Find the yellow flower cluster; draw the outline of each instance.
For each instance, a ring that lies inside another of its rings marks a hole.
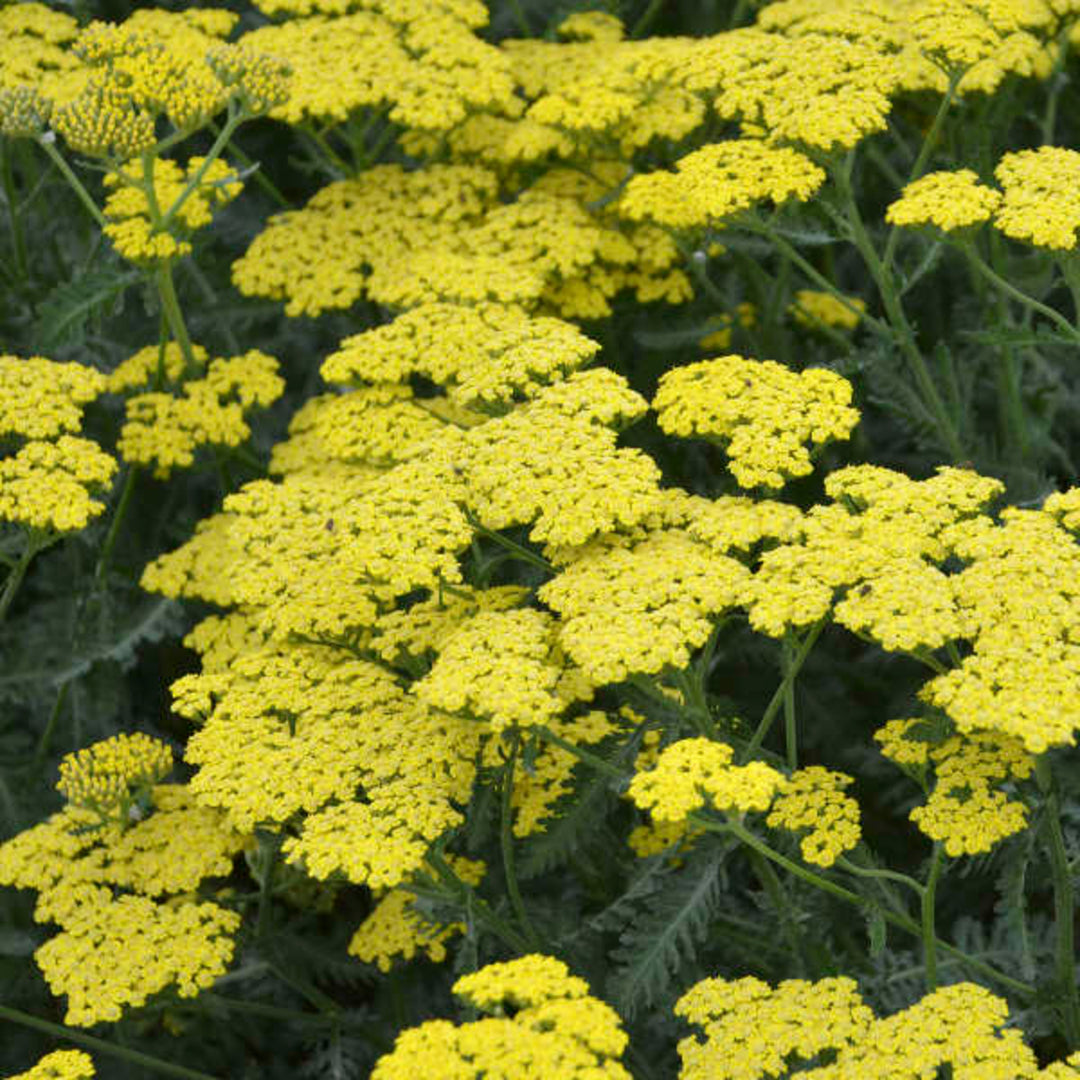
[[[740,603],[751,575],[741,563],[718,553],[679,528],[650,532],[642,540],[625,545],[597,542],[580,551],[563,571],[539,590],[538,596],[561,616],[559,635],[562,646],[596,684],[620,682],[634,672],[656,674],[669,665],[682,669],[689,661],[691,650],[701,646],[711,633],[714,618]]]
[[[450,399],[465,407],[504,408],[516,400],[531,398],[544,386],[587,364],[600,347],[571,324],[555,318],[531,316],[520,309],[487,304],[470,307],[441,303],[422,304],[384,326],[349,337],[323,363],[321,371],[327,382],[401,383],[415,372],[445,387]]]
[[[565,964],[555,958],[532,954],[504,963],[491,964],[456,981],[452,991],[480,1011],[495,1014],[457,1027],[446,1020],[433,1020],[400,1033],[392,1051],[376,1061],[371,1080],[412,1080],[436,1061],[440,1070],[465,1080],[542,1076],[547,1080],[576,1080],[585,1076],[599,1080],[629,1080],[630,1075],[618,1061],[628,1041],[615,1010],[589,994],[585,981],[570,974]]]
[[[1030,753],[1040,754],[1053,745],[1072,745],[1080,722],[1080,700],[1075,692],[1080,664],[1080,619],[1073,585],[1080,570],[1080,552],[1072,535],[1058,524],[1054,512],[1006,508],[998,525],[983,517],[959,523],[946,533],[951,552],[967,565],[953,580],[957,606],[973,649],[957,667],[930,680],[920,693],[924,700],[946,711],[962,734],[986,729],[1018,737]]]
[[[575,701],[591,697],[591,685],[568,671],[557,647],[555,619],[546,612],[524,608],[518,610],[481,612],[468,619],[444,640],[430,672],[411,687],[421,701],[432,707],[489,721],[491,731],[497,734],[509,727],[548,723]]]
[[[55,994],[69,994],[68,1024],[88,1025],[119,1018],[122,1007],[142,1005],[149,996],[173,984],[189,996],[221,974],[232,952],[232,937],[240,917],[212,903],[193,901],[192,894],[206,878],[227,876],[247,837],[230,828],[221,813],[198,805],[188,788],[146,784],[136,813],[103,822],[97,811],[73,805],[0,845],[0,884],[37,890],[36,921],[58,923],[64,931],[41,946],[35,955]],[[81,755],[73,755],[61,767],[85,790],[117,796],[117,786],[108,775],[77,769]],[[149,754],[122,754],[130,783],[142,783],[145,776],[164,771],[168,764],[150,748]],[[131,775],[139,757],[161,759],[145,762],[139,777]]]
[[[0,354],[0,436],[16,435],[31,439],[51,439],[61,434],[78,432],[82,425],[83,406],[98,397],[106,387],[105,377],[97,370],[78,363],[59,363],[37,356],[26,358]]]
[[[807,1063],[823,1052],[856,1046],[874,1020],[872,1011],[863,1003],[854,980],[842,976],[813,981],[787,980],[774,989],[757,978],[748,977],[730,981],[719,978],[702,979],[675,1004],[675,1013],[701,1029],[704,1038],[686,1037],[678,1045],[682,1066],[679,1080],[754,1080],[784,1074],[794,1059]]]
[[[421,952],[438,964],[447,957],[446,942],[467,929],[464,924],[435,925],[424,920],[414,905],[415,896],[406,884],[389,890],[377,901],[374,909],[357,930],[349,942],[348,953],[367,963],[375,963],[382,972],[389,972],[396,958],[407,962]],[[487,868],[483,862],[450,855],[446,860],[460,880],[475,887],[483,880]],[[425,873],[430,873],[430,868],[424,866]]]
[[[278,56],[290,66],[289,99],[270,114],[295,125],[306,120],[340,121],[363,110],[386,113],[392,122],[423,131],[445,132],[478,110],[512,110],[514,86],[506,56],[476,36],[475,29],[487,21],[487,14],[450,4],[402,4],[386,0],[374,0],[355,5],[260,3],[262,10],[293,16],[282,23],[253,29],[240,37],[241,46]]]
[[[857,845],[861,837],[859,803],[843,793],[843,789],[853,783],[852,777],[814,765],[797,770],[779,786],[766,822],[769,827],[798,832],[809,830],[801,839],[801,856],[808,862],[827,867],[833,865],[837,857]]]
[[[106,378],[106,390],[111,393],[120,394],[159,383],[163,385],[182,382],[185,376],[192,377],[204,371],[208,358],[206,350],[198,344],[192,344],[192,356],[197,367],[197,371],[186,371],[186,361],[183,351],[177,342],[171,341],[162,345],[146,346],[119,364]]]
[[[792,198],[803,201],[810,199],[825,180],[825,172],[804,155],[791,148],[770,146],[758,140],[745,139],[711,144],[692,152],[678,161],[674,173],[659,172],[633,177],[618,201],[621,213],[633,221],[647,220],[677,229],[715,227],[758,204],[767,201],[780,205]]]
[[[777,791],[784,789],[785,779],[780,772],[761,762],[751,762],[744,766],[734,766],[731,746],[705,738],[691,738],[677,741],[661,751],[654,768],[636,773],[626,793],[638,807],[649,810],[654,821],[676,822],[707,805],[718,810],[741,813],[768,810]]]
[[[200,446],[237,447],[251,434],[244,414],[254,407],[265,407],[277,399],[284,390],[284,381],[278,374],[277,360],[258,350],[250,350],[241,356],[211,359],[203,378],[186,381],[179,396],[157,391],[137,394],[127,400],[125,420],[117,446],[122,458],[129,463],[153,465],[155,476],[163,479],[176,467],[193,465],[195,452]],[[125,370],[117,382],[129,385],[148,358],[145,351],[132,358],[138,366]]]
[[[865,301],[857,297],[839,297],[827,292],[802,289],[795,292],[795,299],[788,310],[798,324],[812,329],[821,325],[848,330],[852,330],[857,327],[866,308]]]
[[[852,387],[843,377],[825,369],[812,368],[797,374],[775,361],[757,361],[731,355],[679,367],[663,375],[652,403],[663,431],[682,436],[694,435],[725,440],[732,473],[742,487],[782,487],[790,477],[807,475],[812,470],[811,453],[830,441],[847,438],[858,419],[858,412],[850,406]]]
[[[212,210],[229,202],[239,194],[243,185],[226,162],[218,158],[204,168],[205,158],[191,157],[184,168],[172,160],[155,157],[144,184],[153,186],[153,204],[144,188],[133,183],[132,178],[122,171],[105,173],[105,187],[113,189],[107,197],[104,210],[108,223],[103,229],[120,255],[137,264],[146,265],[182,257],[191,252],[190,233],[211,223]]]
[[[1024,829],[1027,824],[1027,807],[1021,802],[1009,798],[998,786],[1006,781],[1028,778],[1034,766],[1034,760],[1017,738],[995,732],[976,732],[966,736],[954,736],[928,751],[934,765],[936,783],[925,805],[914,808],[909,817],[931,839],[944,841],[946,854],[953,856],[986,853],[999,841]]]
[[[63,434],[55,442],[29,441],[13,456],[0,459],[0,519],[39,530],[61,533],[84,529],[91,518],[104,512],[105,504],[91,496],[108,488],[118,468],[116,460],[102,450],[93,441]]]
[[[679,1080],[758,1080],[778,1076],[799,1064],[798,1075],[816,1080],[936,1076],[943,1067],[957,1076],[979,1076],[1011,1080],[1077,1076],[1080,1054],[1041,1069],[1018,1028],[1004,1026],[1008,1018],[1008,1004],[981,986],[966,982],[939,988],[913,1005],[886,1018],[876,1018],[849,977],[828,978],[813,982],[789,979],[773,989],[754,977],[731,980],[707,978],[690,989],[677,1003],[674,1011],[702,1030],[703,1038],[687,1037],[678,1044],[682,1063]],[[831,1064],[813,1064],[820,1055],[833,1057]]]
[[[141,732],[130,734],[122,733],[66,756],[61,762],[57,789],[71,805],[95,810],[104,817],[113,817],[119,811],[121,820],[125,819],[133,796],[153,786],[173,769],[173,752],[167,744]]]
[[[1035,149],[1005,154],[994,172],[1004,192],[994,225],[1006,235],[1033,245],[1057,251],[1070,251],[1076,248],[1080,217],[1080,152],[1067,148],[1044,146]]]
[[[750,587],[750,625],[777,638],[790,628],[808,627],[828,614],[839,595],[844,606],[837,605],[837,620],[894,648],[934,647],[951,638],[963,637],[965,628],[949,578],[932,564],[944,562],[953,551],[943,538],[951,525],[959,528],[1002,491],[1001,483],[968,470],[945,467],[927,481],[915,481],[896,471],[873,466],[853,466],[833,471],[826,479],[826,492],[836,501],[814,507],[798,522],[802,538],[765,552]]]
[[[0,87],[4,90],[19,90],[36,91],[44,101],[65,100],[80,89],[84,79],[81,62],[68,48],[78,33],[78,22],[70,15],[31,0],[17,5],[8,5],[0,9]]]
[[[93,1062],[90,1056],[84,1052],[76,1050],[59,1050],[48,1054],[29,1070],[11,1077],[7,1080],[93,1080],[96,1074]]]
[[[967,168],[953,172],[932,172],[905,186],[900,197],[887,208],[885,221],[898,226],[934,225],[947,232],[972,226],[990,220],[1001,203],[1001,193],[979,182],[977,174]]]
[[[302,210],[275,215],[232,269],[234,283],[245,295],[287,300],[287,315],[315,315],[325,310],[348,307],[366,291],[373,267],[401,265],[413,251],[428,251],[442,240],[449,246],[462,227],[476,223],[496,196],[496,177],[487,169],[458,165],[435,165],[409,173],[397,165],[380,165],[364,171],[358,178],[335,183],[321,189]]]
[[[234,951],[233,935],[241,923],[240,916],[212,903],[181,901],[174,906],[159,904],[145,897],[128,895],[115,900],[102,890],[80,904],[74,923],[40,947],[35,956],[54,994],[66,994],[69,999],[65,1022],[77,1026],[91,1026],[102,1021],[118,1021],[125,1007],[141,1007],[151,995],[172,986],[181,997],[194,997],[224,973]]]

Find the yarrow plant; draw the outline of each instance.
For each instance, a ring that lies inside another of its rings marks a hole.
[[[1078,6],[1070,0],[790,0],[760,4],[483,0],[256,0],[223,8],[86,2],[65,8],[32,1],[0,7],[0,994],[0,1072],[15,1077],[459,1077],[464,1078],[1057,1077],[1080,1073],[1075,883],[1080,815],[1080,491],[1073,355],[1080,340]]]

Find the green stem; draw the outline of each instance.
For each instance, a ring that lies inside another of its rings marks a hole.
[[[920,924],[901,914],[882,909],[874,902],[842,887],[786,858],[743,827],[735,818],[729,817],[726,824],[721,825],[700,814],[689,814],[688,820],[710,831],[731,833],[764,856],[814,887],[860,907],[874,906],[887,921],[920,938],[923,932]],[[1027,998],[1035,998],[1036,987],[1012,978],[988,964],[941,940],[936,940],[937,949],[962,961],[972,970]]]
[[[752,759],[763,743],[781,706],[785,703],[789,687],[792,686],[811,649],[825,626],[825,619],[821,619],[812,626],[796,652],[785,665],[782,680],[773,695],[754,734],[741,755],[742,763]]]
[[[791,916],[790,907],[778,876],[769,861],[762,856],[758,851],[751,849],[749,856],[754,872],[761,882],[775,910],[782,932],[788,943],[790,951],[797,964],[800,974],[805,973],[806,963],[801,940],[795,921]]]
[[[630,34],[630,39],[637,39],[642,37],[647,31],[660,12],[663,6],[664,0],[650,0],[649,5],[635,24]]]
[[[61,684],[57,691],[56,699],[45,728],[39,740],[34,759],[36,765],[43,762],[48,753],[62,709],[71,685],[70,679]]]
[[[166,229],[187,200],[191,196],[201,183],[208,170],[221,154],[237,128],[246,119],[246,113],[230,102],[230,112],[225,124],[219,131],[215,140],[200,166],[187,182],[184,188],[161,218],[160,229]]]
[[[9,572],[5,581],[3,591],[0,595],[0,623],[4,620],[9,609],[24,579],[27,570],[32,560],[41,548],[35,543],[32,535],[28,533],[25,546],[16,564]]]
[[[165,315],[174,339],[178,343],[185,361],[185,369],[190,372],[197,367],[192,344],[183,316],[175,289],[170,262],[160,263],[155,272],[155,282]]]
[[[437,872],[444,881],[451,883],[459,895],[453,898],[460,903],[462,895],[471,897],[470,910],[498,937],[513,950],[521,954],[528,954],[531,950],[531,945],[524,937],[492,911],[488,904],[475,894],[474,887],[462,880],[434,847],[428,854],[427,861]],[[411,891],[424,895],[414,886],[410,886]],[[444,895],[439,899],[447,899]]]
[[[87,210],[101,228],[105,228],[108,222],[102,211],[54,145],[54,139],[47,134],[38,137],[35,141],[42,148],[65,178]]]
[[[293,206],[280,190],[264,173],[259,162],[255,161],[238,147],[235,142],[230,141],[228,147],[233,156],[237,159],[246,170],[251,170],[255,182],[273,199],[284,209],[289,209]],[[215,136],[221,137],[223,128],[212,120],[208,126]]]
[[[528,730],[545,741],[571,754],[595,770],[620,780],[626,780],[625,772],[597,755],[583,749],[559,736],[543,725],[534,725]]]
[[[189,1080],[220,1080],[218,1078],[199,1071],[183,1067],[126,1047],[91,1036],[77,1029],[49,1022],[0,1004],[0,1019],[41,1031],[55,1038],[66,1040],[94,1051],[119,1058],[148,1070]]]
[[[322,165],[333,175],[341,177],[347,177],[353,175],[353,170],[350,165],[333,150],[323,135],[318,132],[310,125],[302,125],[297,130],[301,131],[315,146],[317,150],[323,157]]]
[[[871,879],[877,879],[897,882],[906,886],[922,896],[925,888],[917,880],[908,875],[882,868],[861,867],[851,861],[844,856],[839,856],[835,865],[856,876]]]
[[[555,567],[544,558],[498,532],[485,527],[470,513],[466,511],[466,519],[474,531],[514,554],[519,560],[544,570],[551,575],[555,573]]]
[[[94,584],[102,583],[106,574],[110,557],[118,537],[130,504],[139,470],[138,465],[133,464],[129,466],[118,504],[114,514],[94,571]]]
[[[1023,292],[1001,277],[985,262],[971,243],[967,241],[965,248],[969,254],[973,268],[995,286],[1012,299],[1051,320],[1072,340],[1080,343],[1080,332],[1060,313]]]
[[[17,195],[11,158],[13,144],[11,140],[0,140],[0,169],[12,240],[13,258],[17,275],[20,280],[25,281],[28,273],[28,261],[24,233],[17,203]]]
[[[835,180],[844,203],[845,214],[841,219],[848,227],[851,238],[875,281],[890,325],[914,375],[924,404],[935,422],[944,447],[956,463],[963,461],[967,456],[958,432],[926,364],[902,306],[896,282],[890,270],[882,261],[863,221],[853,189],[851,175],[855,155],[849,152],[842,166],[834,171]]]
[[[936,146],[946,115],[955,98],[957,88],[963,73],[953,73],[949,78],[948,86],[939,106],[906,182],[909,185],[922,176],[931,155]],[[900,227],[894,225],[888,236],[882,262],[884,270],[888,272],[892,264],[896,247],[900,237]]]
[[[529,916],[521,894],[515,868],[512,827],[512,801],[515,767],[520,745],[520,733],[515,727],[510,735],[510,750],[504,766],[502,779],[500,840],[504,871],[508,894],[517,919],[525,934],[532,951],[543,952],[541,940]]]
[[[799,267],[806,276],[845,308],[859,317],[860,323],[868,327],[884,339],[894,341],[894,335],[886,323],[864,311],[852,303],[851,299],[838,290],[835,284],[822,274],[785,239],[764,224],[747,224],[749,230],[764,236],[783,254]]]
[[[532,32],[520,3],[520,0],[510,0],[510,6],[516,21],[523,37],[527,38],[531,37]]]
[[[937,941],[935,927],[935,916],[936,890],[944,862],[944,854],[942,842],[937,840],[934,845],[929,876],[921,900],[921,920],[927,992],[930,993],[937,989]]]
[[[794,653],[789,630],[782,643],[783,683],[784,687],[783,704],[785,720],[785,743],[788,769],[793,773],[798,767],[797,728],[797,719],[794,692],[795,679],[786,677],[793,659]]]
[[[272,911],[273,879],[280,850],[285,837],[280,833],[274,833],[265,848],[265,862],[259,886],[259,898],[255,932],[255,940],[264,940],[270,928]]]
[[[1075,917],[1075,898],[1060,819],[1061,807],[1059,789],[1046,756],[1042,755],[1036,761],[1036,780],[1045,800],[1045,826],[1053,878],[1056,940],[1056,974],[1059,992],[1062,996],[1066,1039],[1071,1050],[1080,1046],[1080,1000],[1076,984],[1074,923]]]

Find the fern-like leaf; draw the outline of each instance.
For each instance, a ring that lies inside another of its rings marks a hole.
[[[723,893],[722,863],[735,844],[729,842],[702,844],[689,856],[678,874],[673,876],[662,894],[651,899],[622,934],[619,945],[612,953],[613,969],[607,987],[607,995],[621,1014],[629,1018],[666,997],[679,973],[705,939]]]
[[[124,291],[138,280],[138,275],[119,267],[99,269],[83,275],[52,290],[40,306],[34,334],[36,345],[42,352],[49,353],[66,346],[79,345],[85,340],[88,329],[100,323],[102,318],[120,313]]]

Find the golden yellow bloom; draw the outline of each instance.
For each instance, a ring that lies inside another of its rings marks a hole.
[[[455,982],[453,992],[481,1011],[496,1014],[458,1027],[446,1020],[433,1020],[399,1034],[393,1050],[376,1062],[371,1080],[411,1080],[436,1060],[441,1070],[462,1078],[515,1077],[533,1073],[549,1080],[577,1080],[585,1076],[599,1080],[629,1080],[630,1074],[617,1062],[628,1042],[617,1015],[607,1004],[590,996],[585,981],[570,974],[565,964],[553,958],[534,954],[503,963],[491,964]]]
[[[683,1064],[679,1080],[764,1080],[796,1067],[799,1076],[819,1080],[853,1077],[935,1076],[943,1066],[961,1075],[1009,1078],[1076,1075],[1075,1069],[1063,1064],[1039,1071],[1034,1052],[1025,1045],[1020,1029],[1004,1026],[1008,1018],[1008,1004],[981,986],[964,982],[937,989],[910,1007],[880,1020],[864,1003],[853,980],[843,977],[814,981],[788,980],[773,989],[759,979],[705,979],[694,986],[676,1005],[675,1012],[703,1030],[704,1038],[688,1037],[678,1044]],[[811,1065],[820,1054],[835,1058],[829,1065]]]
[[[251,431],[244,414],[253,408],[270,405],[284,390],[284,381],[277,373],[277,360],[257,350],[250,350],[241,356],[211,360],[203,378],[186,381],[179,396],[161,392],[141,393],[128,398],[126,416],[117,447],[124,460],[131,463],[154,465],[155,477],[164,478],[176,467],[192,466],[196,449],[201,446],[236,447],[247,439]]]
[[[33,439],[49,439],[66,432],[72,433],[81,430],[83,406],[97,397],[106,387],[105,377],[95,369],[76,363],[59,363],[37,356],[26,358],[0,354],[0,435],[18,435]]]
[[[852,978],[834,977],[813,982],[797,979],[783,981],[775,989],[752,976],[730,981],[718,977],[701,980],[677,1001],[674,1012],[703,1030],[704,1040],[691,1036],[680,1041],[678,1048],[682,1063],[679,1080],[759,1080],[784,1074],[793,1061],[810,1062],[820,1053],[858,1046],[873,1022],[873,1013],[864,1003]],[[817,1069],[799,1071],[812,1075]]]
[[[979,183],[977,174],[967,168],[952,172],[932,172],[905,186],[900,198],[890,204],[886,212],[886,221],[894,225],[911,226],[932,224],[946,231],[966,228],[990,220],[1001,203],[1002,197],[999,191]]]
[[[74,1050],[59,1050],[46,1055],[30,1070],[11,1076],[7,1080],[92,1080],[96,1075],[93,1061],[89,1055],[82,1051]]]
[[[363,381],[369,383],[402,382],[415,372],[447,387],[452,400],[465,406],[506,408],[512,401],[533,397],[543,386],[586,364],[600,348],[571,324],[555,318],[531,316],[520,309],[486,304],[471,307],[442,303],[422,304],[386,325],[344,339],[341,348],[324,361],[321,371],[327,382]]]
[[[682,821],[689,814],[706,806],[739,813],[768,810],[777,791],[783,788],[785,780],[782,774],[761,762],[752,762],[745,766],[734,766],[731,746],[704,738],[691,738],[678,741],[661,751],[655,768],[637,773],[631,782],[627,794],[640,808],[649,810],[654,820],[660,822]]]
[[[857,297],[844,297],[845,303],[838,297],[830,293],[805,289],[796,291],[794,302],[787,309],[797,323],[812,329],[821,324],[851,331],[856,328],[866,307],[865,301]]]
[[[856,846],[861,837],[859,803],[843,793],[843,789],[855,781],[851,777],[816,765],[797,770],[780,784],[766,823],[769,827],[798,832],[809,830],[801,839],[802,857],[808,862],[827,867],[832,865],[838,856]]]
[[[755,361],[732,355],[679,367],[662,376],[653,402],[662,430],[681,436],[711,436],[726,441],[732,473],[742,487],[781,487],[789,477],[807,475],[812,469],[810,454],[831,440],[847,439],[860,414],[849,405],[853,391],[846,379],[826,369],[812,368],[797,374],[773,361]]]
[[[624,546],[597,543],[582,550],[559,575],[540,589],[538,596],[562,616],[559,638],[565,650],[597,684],[618,682],[637,672],[656,674],[669,665],[678,669],[688,665],[692,650],[704,644],[712,630],[714,618],[741,602],[750,574],[739,561],[720,555],[676,528],[648,533],[641,541]]]
[[[56,787],[70,804],[98,811],[105,816],[112,816],[118,810],[125,811],[134,795],[141,789],[148,790],[170,772],[173,766],[173,752],[167,744],[142,733],[120,734],[65,756],[60,765],[60,779]]]
[[[117,461],[89,440],[62,434],[55,442],[33,441],[26,443],[14,456],[0,459],[0,519],[41,530],[69,532],[85,528],[90,519],[106,510],[104,504],[91,496],[109,487],[118,468]]]
[[[162,346],[146,346],[122,362],[107,376],[106,389],[111,393],[119,394],[127,391],[151,386],[157,379],[159,366],[163,374],[163,385],[181,382],[186,374],[190,377],[200,374],[205,367],[208,358],[206,350],[198,344],[192,344],[192,353],[198,367],[198,371],[185,372],[186,361],[182,350],[177,342],[171,340]]]
[[[550,614],[529,608],[502,612],[494,611],[478,613],[445,638],[430,672],[411,687],[420,699],[431,707],[487,720],[495,734],[508,727],[546,724],[563,712],[568,703],[557,691],[564,672],[564,663],[556,645],[556,621]]]
[[[106,891],[79,909],[79,924],[51,938],[34,953],[53,994],[69,996],[65,1023],[76,1026],[92,1026],[103,1021],[118,1021],[125,1007],[141,1007],[151,995],[172,986],[181,997],[194,997],[224,973],[234,951],[233,935],[241,923],[240,916],[212,903],[182,901],[170,907],[139,896],[124,896],[113,900]]]
[[[690,153],[676,163],[676,171],[652,173],[632,178],[619,200],[620,212],[632,221],[650,220],[662,225],[685,229],[715,226],[760,202],[768,201],[779,205],[792,198],[806,202],[825,180],[825,172],[802,154],[790,148],[772,147],[758,140],[744,139],[711,144]]]
[[[414,907],[415,896],[405,884],[389,890],[378,900],[374,909],[356,931],[349,943],[348,953],[367,963],[375,963],[381,972],[388,973],[396,960],[408,961],[421,952],[434,962],[441,963],[447,957],[446,942],[467,929],[461,922],[440,926],[426,921]],[[459,879],[476,887],[482,882],[486,869],[485,863],[457,856],[448,856],[447,861]],[[424,871],[430,874],[430,868],[424,866]]]
[[[1003,189],[1004,195],[994,219],[994,226],[1006,235],[1033,245],[1056,251],[1074,250],[1080,225],[1080,152],[1060,147],[1043,146],[1036,149],[1005,154],[994,172]]]

